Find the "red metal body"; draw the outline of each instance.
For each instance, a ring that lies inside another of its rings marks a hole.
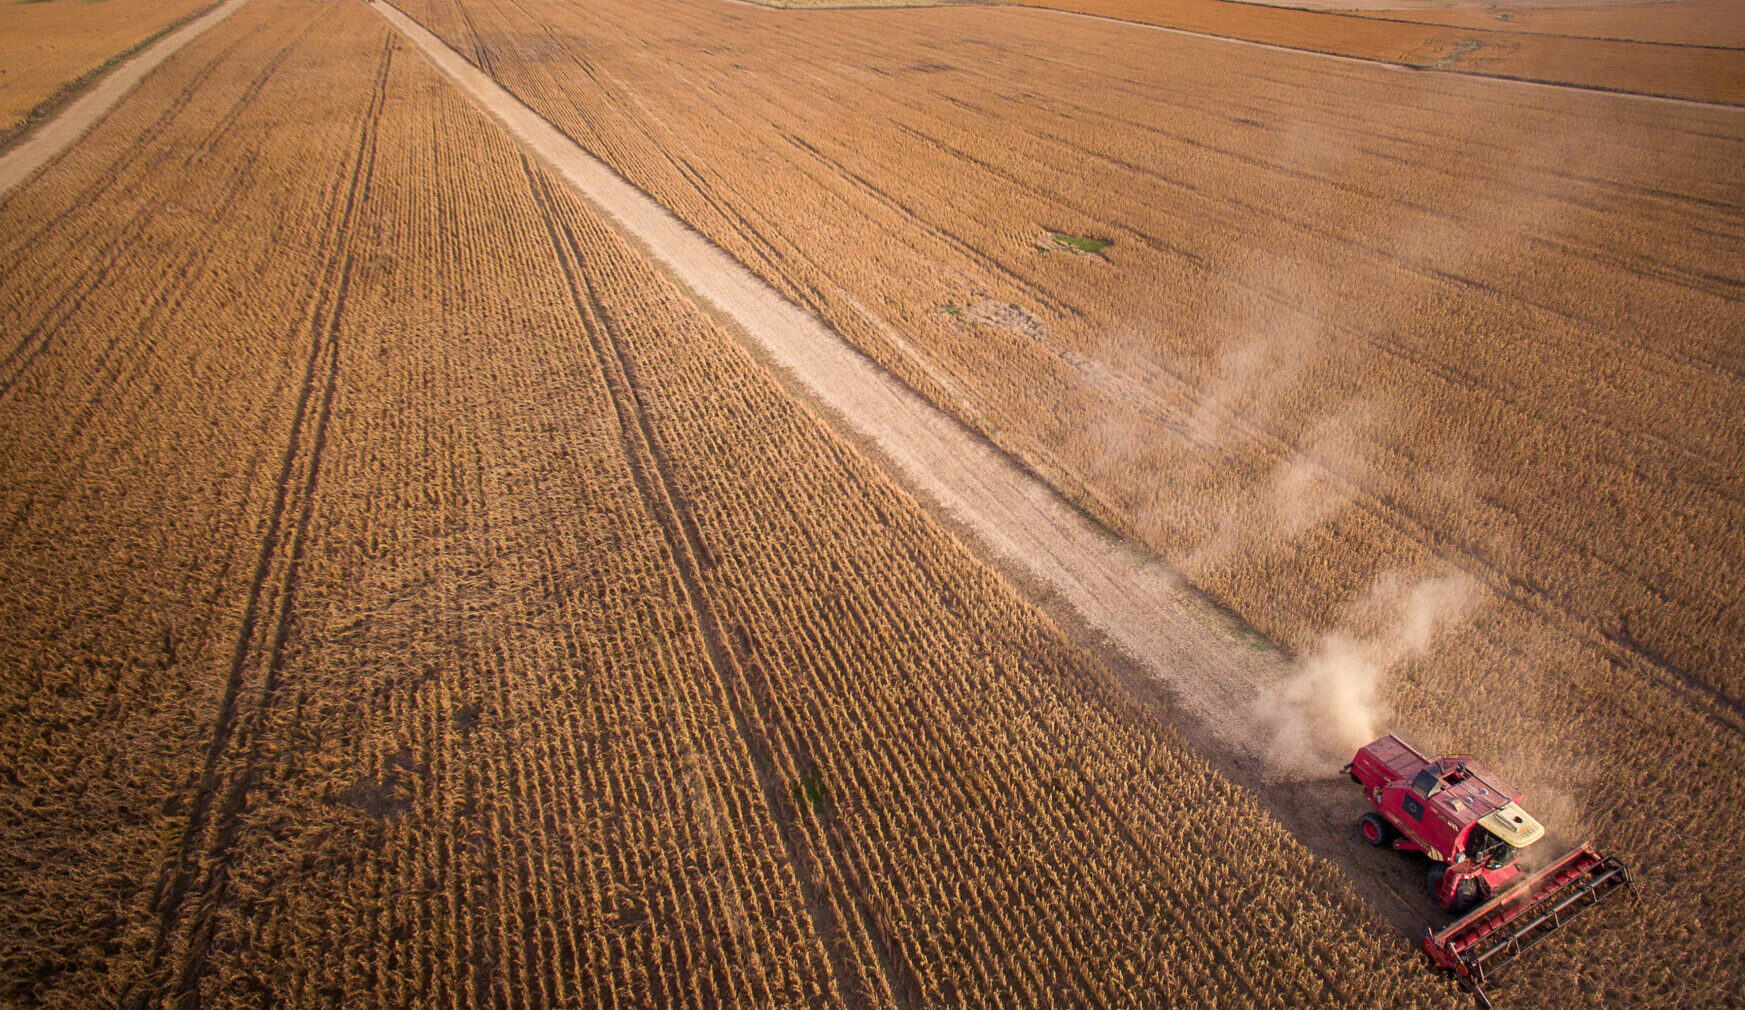
[[[1374,845],[1385,844],[1391,830],[1395,849],[1422,852],[1438,864],[1431,868],[1430,883],[1438,903],[1462,916],[1440,931],[1427,929],[1422,946],[1437,964],[1455,973],[1487,1009],[1491,1005],[1483,987],[1492,974],[1619,888],[1635,889],[1628,870],[1617,859],[1599,854],[1584,843],[1524,879],[1511,847],[1499,857],[1494,841],[1486,847],[1475,842],[1489,837],[1478,822],[1499,810],[1533,827],[1515,839],[1525,848],[1542,830],[1516,806],[1523,797],[1490,771],[1463,756],[1431,760],[1392,734],[1363,747],[1344,770],[1363,787],[1376,812],[1362,820],[1363,836]],[[1508,823],[1486,822],[1507,834]]]
[[[1396,736],[1388,735],[1360,749],[1346,771],[1364,787],[1367,799],[1398,834],[1392,845],[1403,851],[1421,851],[1437,862],[1451,864],[1441,876],[1436,896],[1443,908],[1459,911],[1457,897],[1463,894],[1481,900],[1506,889],[1522,873],[1510,853],[1506,861],[1481,858],[1475,847],[1483,832],[1473,832],[1480,819],[1522,799],[1521,794],[1483,766],[1463,755],[1431,760]],[[1461,885],[1468,880],[1477,886],[1462,891]]]

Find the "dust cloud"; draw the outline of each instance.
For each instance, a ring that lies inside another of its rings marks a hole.
[[[1253,702],[1249,714],[1258,754],[1273,772],[1284,778],[1320,778],[1341,764],[1359,747],[1378,736],[1389,714],[1380,694],[1383,678],[1402,661],[1427,655],[1439,633],[1470,617],[1480,596],[1478,582],[1463,572],[1453,570],[1415,580],[1401,572],[1388,573],[1377,580],[1348,616],[1347,625],[1374,629],[1365,634],[1342,629],[1324,635],[1285,678],[1265,691]]]
[[[1451,178],[1433,207],[1378,201],[1352,204],[1352,225],[1378,254],[1401,266],[1398,288],[1357,290],[1340,272],[1341,264],[1255,245],[1229,261],[1201,308],[1219,325],[1183,344],[1198,369],[1187,403],[1171,410],[1135,396],[1125,398],[1168,419],[1181,447],[1143,458],[1123,419],[1099,431],[1119,452],[1106,471],[1119,484],[1136,465],[1169,474],[1167,486],[1133,512],[1140,535],[1167,547],[1172,566],[1194,585],[1263,577],[1268,566],[1309,544],[1366,502],[1383,512],[1389,499],[1408,498],[1458,526],[1489,564],[1507,564],[1518,553],[1512,517],[1485,497],[1483,470],[1461,445],[1416,444],[1421,403],[1395,388],[1338,370],[1362,367],[1352,350],[1366,335],[1419,334],[1427,296],[1444,276],[1489,275],[1540,236],[1556,233],[1562,201],[1502,182],[1513,163],[1554,164],[1576,153],[1581,138],[1549,133],[1513,148],[1496,148],[1495,170]],[[1309,631],[1311,646],[1238,717],[1269,773],[1288,779],[1323,776],[1388,728],[1387,680],[1405,664],[1429,657],[1438,638],[1469,619],[1488,594],[1478,582],[1446,561],[1443,566],[1390,572],[1353,588],[1357,598],[1329,624]],[[1308,176],[1340,177],[1354,153],[1345,141],[1307,127],[1287,129],[1273,158]],[[1117,374],[1129,364],[1138,339],[1122,338],[1103,356]]]

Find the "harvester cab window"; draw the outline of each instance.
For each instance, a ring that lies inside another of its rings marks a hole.
[[[1485,863],[1489,869],[1497,870],[1513,863],[1519,854],[1520,849],[1507,844],[1481,826],[1475,826],[1469,834],[1466,849],[1467,855],[1474,860]]]

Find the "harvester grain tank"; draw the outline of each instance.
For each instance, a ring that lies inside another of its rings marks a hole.
[[[1361,786],[1374,809],[1360,820],[1359,828],[1368,844],[1424,853],[1431,861],[1426,885],[1435,902],[1460,918],[1441,930],[1426,929],[1423,946],[1434,962],[1456,974],[1488,1009],[1490,1003],[1483,987],[1494,973],[1620,888],[1636,893],[1628,870],[1617,859],[1597,853],[1585,842],[1529,875],[1520,868],[1522,853],[1543,837],[1546,829],[1520,806],[1523,796],[1491,771],[1464,755],[1430,760],[1397,736],[1387,735],[1361,748],[1344,770]]]

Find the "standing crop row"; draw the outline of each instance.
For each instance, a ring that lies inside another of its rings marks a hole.
[[[1,205],[17,264],[6,273],[7,403],[5,557],[27,575],[5,581],[6,731],[23,744],[7,758],[5,850],[15,873],[0,891],[6,994],[17,1001],[135,1006],[915,1006],[937,1001],[989,1005],[1454,1005],[1450,989],[1419,971],[1335,879],[1246,796],[1205,766],[861,458],[782,391],[721,331],[361,6],[295,2],[248,7],[174,61],[66,162]],[[134,230],[123,245],[98,240],[113,219]]]
[[[409,8],[582,144],[925,395],[977,428],[1109,525],[1177,564],[1192,581],[1291,650],[1309,651],[1328,630],[1375,631],[1349,616],[1378,584],[1461,569],[1478,585],[1474,620],[1446,639],[1436,658],[1393,670],[1386,696],[1399,728],[1430,745],[1488,754],[1555,810],[1569,835],[1591,833],[1647,868],[1658,914],[1677,919],[1662,950],[1613,931],[1530,981],[1568,1003],[1598,998],[1580,972],[1618,960],[1653,998],[1701,1002],[1738,987],[1730,969],[1738,886],[1698,864],[1661,825],[1713,817],[1740,802],[1739,580],[1741,361],[1730,341],[1739,311],[1739,114],[1379,69],[1030,12],[951,9],[794,15],[704,4],[590,7],[434,0]],[[1673,979],[1651,970],[1665,958],[1701,966]],[[1655,787],[1669,776],[1697,790],[1697,803]]]

